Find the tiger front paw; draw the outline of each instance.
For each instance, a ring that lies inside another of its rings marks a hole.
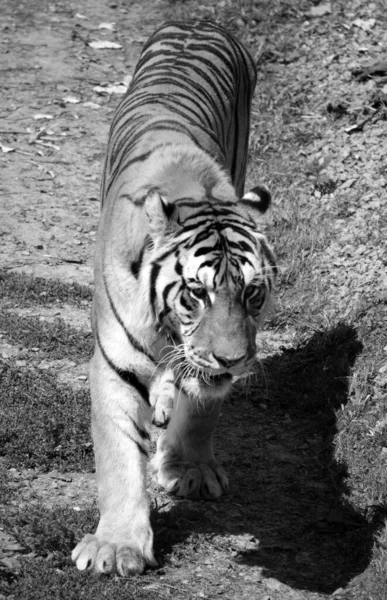
[[[174,400],[175,392],[173,372],[167,371],[163,373],[159,373],[155,380],[152,382],[150,392],[150,402],[153,409],[153,416],[152,421],[157,426],[163,427],[167,425],[171,418],[174,406]]]
[[[170,420],[173,410],[174,405],[174,401],[172,397],[168,395],[163,395],[156,398],[153,403],[153,414],[152,421],[156,426],[161,427],[165,427]]]
[[[150,535],[145,536],[144,540],[137,539],[134,543],[127,541],[111,541],[106,537],[96,534],[87,534],[77,545],[74,549],[71,557],[79,570],[93,570],[98,573],[108,574],[117,573],[122,576],[126,576],[143,573],[147,565],[153,567],[157,567],[158,563],[153,554],[153,534],[150,529]]]
[[[214,459],[210,454],[206,459],[202,452],[196,454],[194,451],[184,452],[184,448],[171,444],[164,433],[158,440],[158,446],[156,454],[151,463],[152,469],[157,475],[157,481],[167,492],[192,499],[216,499],[229,490],[229,483],[226,471]]]

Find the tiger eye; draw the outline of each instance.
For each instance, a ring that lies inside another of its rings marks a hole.
[[[246,288],[244,294],[244,301],[248,308],[255,312],[260,310],[265,302],[266,292],[266,288],[264,284],[257,285],[249,284]]]
[[[209,297],[205,287],[199,287],[197,288],[191,288],[190,291],[190,295],[196,300],[201,301],[207,304]]]

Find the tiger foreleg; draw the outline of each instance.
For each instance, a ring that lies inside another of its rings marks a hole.
[[[150,394],[150,402],[153,408],[153,423],[158,426],[165,426],[170,420],[174,407],[175,387],[173,370],[166,370],[158,373],[151,385]]]
[[[150,408],[135,388],[125,381],[111,368],[98,345],[91,363],[90,378],[92,402],[92,426],[99,498],[100,520],[95,535],[87,534],[73,551],[72,557],[80,570],[91,569],[101,573],[112,573],[117,572],[121,575],[141,573],[147,564],[157,566],[153,551],[153,535],[149,518],[149,502],[146,489],[146,475],[149,440]]]
[[[213,398],[203,401],[190,397],[180,390],[175,400],[175,407],[168,428],[158,439],[156,454],[152,461],[152,468],[157,474],[157,482],[168,491],[182,497],[199,498],[217,498],[228,490],[228,479],[224,470],[216,461],[213,450],[213,436],[218,421],[223,398]]]

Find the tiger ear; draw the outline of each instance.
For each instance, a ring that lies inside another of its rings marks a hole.
[[[244,195],[240,201],[245,207],[252,217],[259,217],[266,212],[269,207],[271,203],[271,195],[268,189],[263,185],[258,185]]]
[[[158,191],[154,189],[150,189],[145,198],[145,210],[148,217],[151,237],[153,238],[162,236],[173,228],[174,219],[173,218],[175,208],[173,204],[168,203],[166,199],[162,197]]]

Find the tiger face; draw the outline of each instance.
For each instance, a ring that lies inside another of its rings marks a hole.
[[[232,377],[246,373],[252,364],[256,349],[256,333],[270,305],[270,298],[275,269],[274,257],[263,236],[257,232],[255,223],[246,210],[234,202],[220,202],[216,204],[203,201],[194,203],[185,198],[169,206],[157,192],[152,191],[152,219],[164,224],[154,237],[154,255],[151,260],[150,278],[155,282],[151,290],[151,303],[158,328],[165,331],[173,339],[176,350],[171,356],[184,379],[196,380],[201,389],[207,385],[224,393],[224,388],[230,385]],[[187,204],[190,204],[190,212],[186,213]]]

